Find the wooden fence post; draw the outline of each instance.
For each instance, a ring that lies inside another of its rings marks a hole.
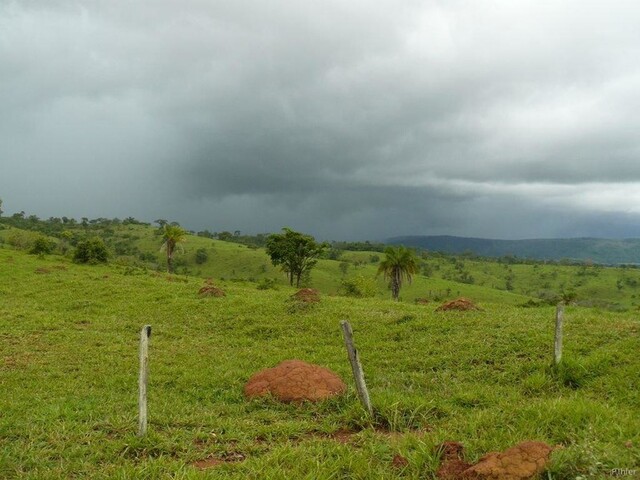
[[[560,364],[562,355],[563,326],[564,305],[561,303],[557,305],[556,314],[555,329],[554,352],[554,365],[558,366]]]
[[[139,382],[139,421],[138,436],[145,436],[147,429],[147,392],[149,359],[148,354],[148,350],[149,338],[151,334],[151,325],[145,325],[142,329],[140,335],[140,342],[139,357],[140,361]]]
[[[348,355],[356,385],[358,396],[363,406],[369,415],[373,417],[373,411],[365,381],[363,372],[358,353],[353,342],[353,334],[352,329],[348,321],[342,319],[341,326],[343,331],[344,339]]]

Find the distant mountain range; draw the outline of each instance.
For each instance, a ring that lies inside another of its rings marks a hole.
[[[520,258],[527,258],[541,260],[559,260],[566,259],[571,260],[586,261],[590,260],[596,263],[607,264],[640,264],[640,239],[622,239],[576,238],[552,239],[503,240],[449,236],[403,236],[388,239],[386,243],[397,244],[434,251],[458,254],[469,252],[486,257],[499,257],[510,255]]]

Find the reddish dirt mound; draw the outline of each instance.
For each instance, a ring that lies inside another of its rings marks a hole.
[[[460,311],[481,310],[479,307],[474,304],[471,300],[462,297],[445,303],[436,309],[436,311],[447,311],[456,310]]]
[[[346,385],[335,373],[328,369],[314,364],[309,364],[299,360],[287,360],[272,368],[263,370],[253,375],[244,388],[245,395],[250,398],[270,394],[279,401],[285,402],[319,401],[346,392]]]
[[[463,445],[457,442],[450,442],[445,442],[438,446],[442,460],[441,465],[436,474],[437,478],[445,480],[457,480],[463,478],[463,472],[469,468],[472,465],[463,461]]]
[[[201,296],[205,296],[222,297],[226,296],[225,292],[221,289],[215,286],[213,282],[212,278],[207,278],[205,281],[205,285],[199,290],[198,294]]]
[[[521,443],[502,452],[493,452],[486,455],[476,464],[464,472],[467,478],[477,479],[498,480],[523,480],[533,478],[543,471],[554,448],[542,442],[528,441]]]
[[[205,296],[222,297],[226,296],[225,292],[219,288],[212,285],[205,285],[197,292],[201,296]]]
[[[320,294],[317,290],[309,288],[305,288],[300,290],[295,294],[291,298],[298,301],[306,303],[316,303],[320,301]]]
[[[526,480],[534,478],[543,471],[548,461],[553,448],[545,443],[534,441],[525,441],[502,452],[492,452],[484,456],[474,465],[467,464],[462,460],[463,446],[456,442],[445,442],[441,446],[443,460],[440,468],[437,473],[437,477],[444,480],[466,479],[487,480]]]

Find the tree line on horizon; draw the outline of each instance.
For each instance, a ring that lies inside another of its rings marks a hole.
[[[377,255],[371,255],[373,263],[378,264],[378,274],[387,280],[393,298],[398,300],[400,290],[405,283],[409,283],[417,272],[430,277],[434,268],[423,262],[427,258],[451,258],[456,268],[441,275],[443,279],[472,284],[475,279],[464,266],[464,260],[487,260],[507,265],[520,263],[533,264],[555,264],[551,262],[541,261],[536,262],[511,256],[486,259],[469,252],[457,255],[398,247],[368,242],[318,242],[310,235],[295,231],[287,227],[283,228],[281,233],[250,235],[243,234],[239,231],[215,233],[190,232],[175,222],[159,219],[154,233],[158,236],[158,249],[166,253],[167,271],[175,274],[177,265],[184,267],[184,273],[188,273],[184,259],[176,263],[175,257],[187,235],[191,234],[245,245],[250,248],[264,248],[271,260],[286,275],[289,285],[298,286],[307,282],[311,271],[319,259],[339,260],[345,251],[358,251],[365,250],[384,253],[382,261]],[[42,236],[34,236],[23,244],[8,237],[8,243],[36,254],[48,254],[57,251],[63,254],[72,254],[74,260],[80,263],[100,263],[115,255],[139,258],[141,261],[158,263],[157,254],[147,251],[140,251],[132,239],[140,238],[136,232],[128,233],[120,227],[133,225],[152,226],[129,216],[123,220],[101,218],[93,219],[83,218],[79,221],[66,217],[51,217],[45,221],[21,211],[5,217],[0,199],[0,230],[5,226],[17,227],[16,237],[20,237],[21,230],[39,232]],[[359,286],[357,278],[342,279],[342,289],[353,296],[370,296],[372,287],[367,283]],[[194,260],[196,264],[206,263],[208,254],[204,247],[195,252]],[[340,269],[344,275],[350,263],[357,265],[370,262],[363,260],[340,261]],[[588,262],[576,263],[554,262],[558,265],[592,265]],[[512,281],[507,277],[506,290],[513,290]],[[52,241],[51,237],[58,238],[57,243]]]
[[[313,236],[284,227],[282,233],[262,234],[254,236],[242,236],[240,231],[212,234],[207,231],[197,233],[197,235],[227,241],[242,238],[245,243],[250,239],[264,248],[274,266],[279,266],[287,278],[290,285],[299,287],[304,276],[309,274],[320,258],[339,259],[338,250],[364,250],[379,251],[383,245],[369,242],[337,242],[332,245],[327,242],[317,242]],[[45,236],[58,237],[64,244],[75,247],[73,258],[77,263],[105,263],[110,255],[103,239],[96,235],[79,240],[71,231],[79,229],[90,230],[106,229],[123,225],[151,225],[128,216],[125,220],[99,218],[91,220],[83,217],[80,222],[68,217],[51,217],[47,220],[42,220],[34,215],[27,216],[24,211],[15,213],[9,217],[2,217],[2,203],[0,199],[0,223],[20,229],[38,231],[43,235],[35,238],[29,253],[42,255],[52,253],[56,245]],[[413,250],[402,247],[387,246],[384,250],[385,258],[379,265],[378,274],[388,280],[393,299],[398,301],[400,289],[405,281],[410,282],[417,269],[417,258]],[[167,273],[174,273],[174,256],[190,232],[183,228],[176,222],[159,219],[154,222],[158,225],[162,238],[161,249],[166,253]]]

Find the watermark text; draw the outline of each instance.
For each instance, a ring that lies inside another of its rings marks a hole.
[[[635,469],[619,468],[612,468],[610,472],[611,477],[612,476],[620,477],[627,476],[635,476],[638,472],[639,471]]]

